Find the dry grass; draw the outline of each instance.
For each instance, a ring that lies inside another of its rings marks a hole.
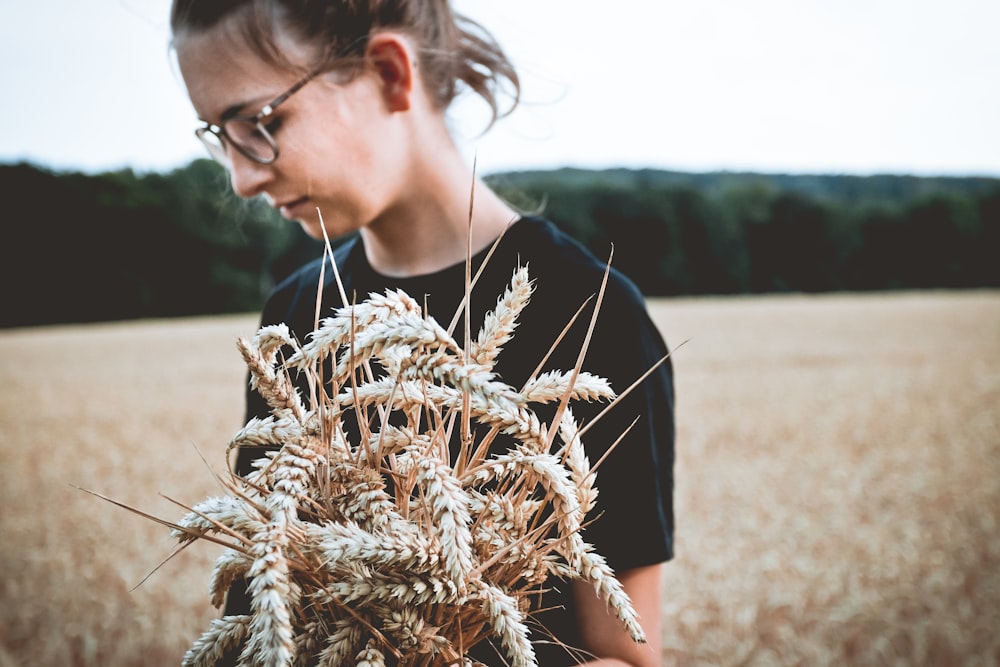
[[[985,292],[661,301],[652,306],[670,343],[691,339],[675,355],[678,395],[678,558],[669,567],[664,590],[666,665],[988,665],[1000,663],[1000,412],[1000,292]],[[216,612],[210,605],[206,577],[221,549],[197,543],[130,592],[174,547],[166,529],[72,488],[87,487],[165,517],[179,511],[157,493],[188,501],[220,493],[197,450],[218,470],[224,447],[242,421],[243,362],[235,348],[235,337],[254,334],[257,322],[253,316],[0,331],[0,424],[6,469],[2,487],[0,665],[175,665]]]

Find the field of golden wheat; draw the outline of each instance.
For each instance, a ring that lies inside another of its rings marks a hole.
[[[673,347],[678,398],[677,557],[668,567],[663,589],[665,665],[997,665],[1000,657],[1000,291],[657,300],[651,309]],[[0,446],[5,470],[0,491],[0,667],[174,665],[217,612],[208,604],[207,581],[219,548],[200,542],[168,561],[174,545],[165,528],[80,490],[90,489],[170,520],[184,514],[168,497],[189,504],[220,492],[211,473],[224,467],[224,446],[241,424],[244,369],[234,338],[255,331],[253,315],[0,331]]]

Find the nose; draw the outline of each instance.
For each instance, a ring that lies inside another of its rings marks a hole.
[[[240,197],[249,199],[263,193],[272,176],[272,166],[258,163],[248,158],[237,151],[230,148],[228,153],[230,177],[233,190]]]

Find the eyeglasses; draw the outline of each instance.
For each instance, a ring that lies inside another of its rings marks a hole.
[[[234,116],[224,120],[218,125],[209,123],[195,130],[196,137],[204,144],[212,158],[226,166],[230,163],[225,145],[230,144],[243,155],[254,162],[267,165],[275,162],[279,155],[279,149],[275,140],[266,127],[265,122],[280,105],[319,74],[321,70],[316,70],[299,81],[286,91],[267,104],[256,114],[249,116]]]

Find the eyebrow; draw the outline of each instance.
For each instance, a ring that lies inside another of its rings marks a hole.
[[[251,102],[245,102],[232,105],[225,110],[220,115],[218,121],[219,124],[223,123],[228,120],[239,115],[241,111],[252,104]],[[198,120],[209,125],[216,125],[216,123],[199,115]]]
[[[219,117],[219,123],[223,122],[239,115],[249,107],[260,104],[265,106],[269,104],[273,98],[263,94],[262,96],[245,101],[233,104],[226,108]]]
[[[225,109],[220,116],[220,122],[223,122],[229,119],[237,116],[248,107],[258,102],[260,100],[251,100],[244,102],[234,104]],[[267,99],[263,97],[259,99]]]
[[[274,106],[276,102],[280,103],[284,101],[287,97],[296,92],[313,78],[319,74],[322,70],[315,70],[306,77],[297,82],[293,87],[280,95],[276,98],[267,97],[263,96],[231,105],[224,110],[219,118],[219,122],[222,123],[232,118],[237,116],[245,109],[250,106],[263,103],[263,107],[259,113],[264,112],[264,110]]]

